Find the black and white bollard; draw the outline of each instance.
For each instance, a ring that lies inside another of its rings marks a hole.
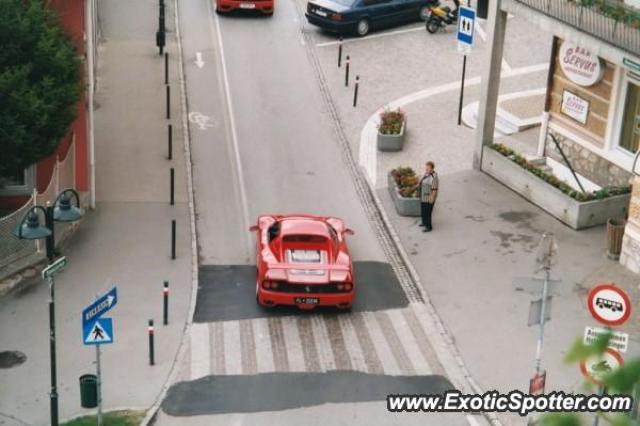
[[[358,94],[359,84],[359,77],[357,74],[355,81],[354,92],[353,103],[353,107],[356,107],[357,105]]]
[[[338,53],[338,66],[340,69],[342,60],[343,44],[343,39],[341,36],[339,40]]]
[[[155,366],[154,347],[154,323],[153,319],[149,319],[148,322],[148,329],[149,351],[149,365],[153,366],[154,364]]]
[[[169,62],[168,57],[169,59],[169,54],[170,53],[166,52],[164,54],[164,60],[165,78],[165,83],[166,85],[170,84],[168,82],[169,75],[168,77],[169,68],[168,66]]]
[[[348,87],[349,83],[349,78],[350,60],[350,56],[348,55],[346,56],[345,73],[345,87]]]
[[[163,290],[163,323],[164,325],[168,325],[168,319],[169,315],[168,311],[169,295],[169,283],[168,281],[164,281]]]

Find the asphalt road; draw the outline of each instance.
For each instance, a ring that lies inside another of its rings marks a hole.
[[[209,0],[191,0],[179,4],[191,137],[201,282],[196,315],[199,322],[192,327],[190,354],[182,381],[172,386],[157,424],[280,424],[334,422],[338,424],[468,424],[465,415],[457,414],[396,417],[386,412],[383,396],[387,387],[397,393],[411,393],[437,391],[429,383],[450,383],[427,331],[429,324],[426,311],[415,303],[374,303],[340,315],[330,312],[313,315],[287,311],[260,318],[245,309],[246,302],[228,295],[236,289],[243,294],[241,282],[246,281],[246,265],[252,265],[255,258],[253,236],[247,230],[260,213],[307,213],[339,216],[357,233],[348,241],[355,261],[377,266],[387,261],[352,181],[319,87],[302,29],[301,15],[295,0],[278,0],[276,14],[270,18],[242,15],[216,16]],[[254,410],[239,410],[223,398],[201,399],[217,390],[208,386],[222,376],[228,389],[259,383],[283,400],[271,408],[256,403]],[[345,380],[334,380],[339,369],[376,375],[370,385],[373,397],[345,398],[343,404],[326,395],[344,392]],[[385,273],[375,274],[395,300],[400,288],[395,279]],[[228,267],[229,279],[211,276],[212,270]],[[302,391],[311,385],[321,385],[322,396]],[[208,312],[226,304],[229,315]],[[331,402],[330,413],[318,406]],[[286,421],[277,412],[286,409]],[[363,301],[381,299],[368,295]],[[267,383],[263,377],[276,378]],[[215,300],[227,296],[227,302]]]

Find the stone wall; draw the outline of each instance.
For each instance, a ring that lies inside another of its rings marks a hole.
[[[630,173],[598,155],[590,149],[572,141],[559,133],[549,129],[549,134],[553,134],[556,138],[574,170],[578,173],[602,187],[611,186],[627,186],[631,177]],[[550,136],[548,134],[546,142],[546,155],[554,159],[562,164],[566,164]]]

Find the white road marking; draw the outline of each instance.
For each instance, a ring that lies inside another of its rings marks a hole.
[[[434,96],[455,90],[459,90],[461,82],[456,81],[421,90],[390,102],[376,111],[375,113],[370,116],[361,132],[359,151],[359,163],[365,170],[366,175],[375,187],[377,180],[377,156],[376,147],[377,127],[379,114],[386,108],[392,109],[401,108],[405,108],[408,104]],[[527,74],[542,71],[548,69],[549,63],[543,63],[520,68],[504,70],[501,77],[505,78]],[[478,77],[474,77],[465,79],[465,87],[470,87],[480,84],[482,78]]]
[[[254,330],[257,364],[257,369],[259,373],[275,371],[271,341],[269,334],[269,330],[268,323],[266,318],[254,319]]]
[[[240,325],[239,321],[227,321],[223,323],[225,344],[224,342],[225,358],[225,366],[226,374],[234,375],[235,374],[242,374],[242,362],[240,338]]]
[[[365,372],[367,372],[367,368],[363,351],[355,333],[354,326],[351,320],[351,316],[343,315],[339,315],[338,321],[342,330],[346,348],[348,350],[352,365],[354,370]]]
[[[313,315],[311,318],[311,324],[313,331],[313,335],[318,353],[321,371],[334,370],[336,369],[335,361],[333,355],[329,338],[324,322],[323,317],[319,315]]]
[[[400,375],[403,373],[396,360],[391,350],[388,345],[383,332],[379,325],[374,313],[370,312],[366,312],[362,314],[365,320],[371,339],[382,365],[385,374],[394,375]]]
[[[191,328],[190,332],[191,350],[191,355],[190,376],[192,380],[207,376],[211,374],[210,355],[210,350],[211,346],[210,342],[209,325],[200,323],[194,323]]]
[[[227,69],[223,43],[219,20],[217,14],[211,12],[211,2],[207,2],[207,7],[210,18],[208,19],[212,40],[215,44],[214,30],[213,27],[215,26],[220,57],[224,87],[225,88],[226,102],[229,118],[233,150],[236,172],[240,194],[240,200],[242,207],[242,214],[245,232],[243,232],[247,245],[247,258],[250,258],[253,248],[253,244],[251,235],[248,231],[250,224],[246,188],[243,175],[243,168],[241,163],[235,119]]]
[[[207,130],[208,128],[212,128],[217,127],[217,123],[210,117],[202,114],[199,112],[193,111],[188,113],[188,121],[194,124],[197,124],[200,130]]]
[[[343,43],[351,43],[361,41],[366,41],[372,39],[391,36],[413,32],[422,30],[426,32],[423,23],[418,27],[416,27],[400,30],[384,32],[357,38],[351,38],[343,40]],[[329,42],[316,43],[316,47],[326,47],[340,44],[340,41],[333,41]]]
[[[401,339],[406,352],[408,355],[417,375],[426,375],[433,374],[433,371],[427,360],[420,349],[418,344],[415,339],[409,325],[400,310],[392,310],[387,312],[388,317],[389,316],[391,323],[397,334]]]
[[[196,59],[194,62],[197,67],[201,69],[204,67],[205,63],[202,58],[202,53],[200,52],[196,52]]]
[[[304,372],[306,369],[304,360],[304,356],[302,348],[302,344],[300,339],[295,316],[290,316],[286,317],[282,317],[282,322],[283,334],[287,351],[290,371]]]
[[[476,418],[472,415],[468,414],[467,416],[466,414],[466,419],[470,426],[480,426],[480,424]]]

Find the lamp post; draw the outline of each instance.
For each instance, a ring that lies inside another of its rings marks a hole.
[[[14,229],[13,234],[19,239],[36,240],[45,238],[46,244],[46,253],[49,265],[55,260],[55,222],[71,222],[80,219],[83,214],[78,193],[72,189],[66,189],[59,193],[53,204],[47,203],[46,207],[36,205],[27,212],[18,226]],[[50,397],[50,417],[52,426],[58,426],[58,405],[56,359],[55,308],[54,277],[52,273],[47,279],[50,293],[49,302],[50,361],[51,384]],[[43,213],[45,220],[45,226],[40,225],[38,210]],[[76,206],[72,205],[69,194],[72,194],[76,201]]]

